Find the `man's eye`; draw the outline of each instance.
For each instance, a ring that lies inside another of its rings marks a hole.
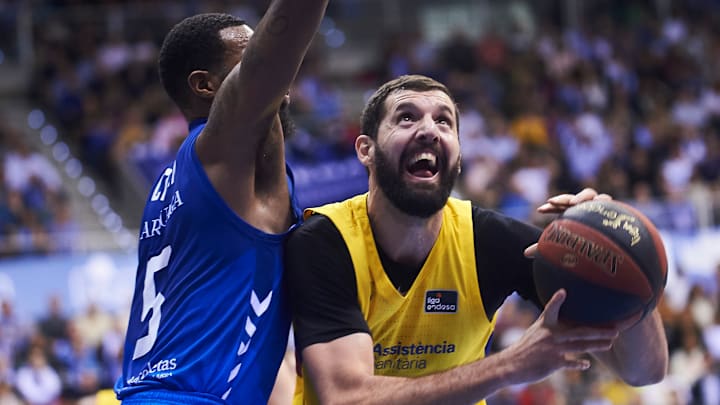
[[[399,116],[400,121],[402,121],[409,122],[413,120],[413,118],[412,114],[406,113],[407,114],[403,114]]]

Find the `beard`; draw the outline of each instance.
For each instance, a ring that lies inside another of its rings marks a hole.
[[[428,218],[443,208],[447,202],[459,174],[460,158],[450,167],[441,168],[440,181],[438,185],[412,185],[402,179],[402,173],[398,173],[398,168],[393,165],[387,155],[376,144],[375,153],[375,171],[379,187],[395,207],[408,215],[421,218]]]

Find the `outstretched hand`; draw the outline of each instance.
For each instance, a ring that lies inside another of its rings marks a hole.
[[[591,188],[586,188],[576,194],[562,194],[551,197],[544,204],[537,208],[538,212],[546,214],[559,214],[563,212],[568,208],[582,202],[593,200],[612,200],[611,196],[603,193],[599,193],[595,190]],[[529,258],[533,258],[537,250],[537,242],[524,250],[524,255]]]
[[[576,194],[562,194],[551,197],[546,201],[546,203],[537,208],[537,211],[541,213],[561,213],[570,207],[585,201],[596,200],[612,200],[611,196],[603,193],[599,193],[595,190],[591,188],[586,188]]]
[[[526,331],[519,340],[505,350],[505,354],[509,356],[509,361],[518,366],[513,379],[513,383],[533,382],[543,378],[555,371],[563,368],[568,369],[585,370],[590,367],[590,360],[579,356],[583,354],[609,350],[612,346],[619,333],[617,329],[611,328],[572,327],[559,324],[558,319],[560,309],[568,294],[562,289],[556,292],[547,303],[541,315]]]

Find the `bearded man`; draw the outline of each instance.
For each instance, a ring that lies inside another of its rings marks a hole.
[[[637,324],[603,328],[572,327],[558,323],[558,313],[567,293],[559,289],[544,308],[536,294],[532,273],[532,258],[541,229],[450,196],[461,165],[457,106],[446,86],[432,79],[417,75],[401,77],[382,85],[369,100],[362,114],[362,133],[355,141],[357,157],[369,171],[369,192],[337,203],[305,211],[306,222],[289,237],[285,255],[296,343],[303,369],[294,403],[453,404],[479,402],[501,388],[514,384],[535,382],[560,369],[587,369],[591,363],[583,354],[592,353],[630,385],[646,385],[663,379],[668,361],[666,339],[657,310]],[[499,307],[513,291],[537,304],[542,313],[517,342],[497,353],[485,356]],[[584,200],[609,197],[588,188],[575,195],[563,194],[552,198],[537,210],[554,214]]]

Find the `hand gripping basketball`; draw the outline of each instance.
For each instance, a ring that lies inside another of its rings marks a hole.
[[[659,233],[649,219],[633,207],[617,201],[596,199],[584,202],[567,209],[564,213],[545,228],[538,243],[534,266],[534,277],[539,298],[546,303],[559,288],[567,290],[567,298],[559,313],[559,320],[578,325],[605,326],[639,321],[652,311],[664,289],[667,277],[667,261],[664,246]]]

